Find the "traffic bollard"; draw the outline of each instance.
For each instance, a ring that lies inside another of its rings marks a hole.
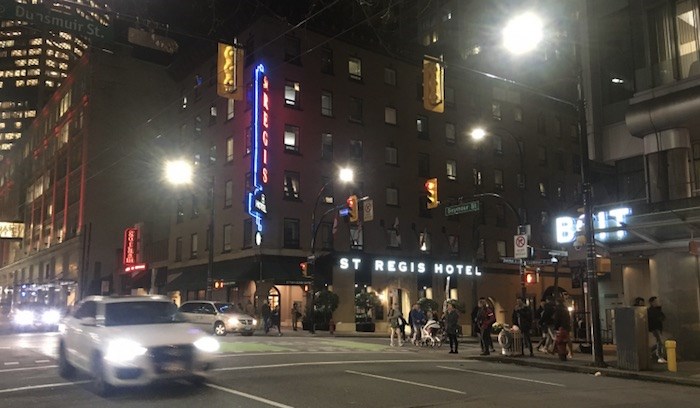
[[[667,363],[668,371],[673,372],[677,372],[676,349],[676,341],[672,340],[666,340],[665,345],[667,357]]]

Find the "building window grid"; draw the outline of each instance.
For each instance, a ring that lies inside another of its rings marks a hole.
[[[386,205],[391,206],[399,206],[399,192],[397,188],[393,187],[387,187],[386,190]]]
[[[299,200],[300,196],[299,192],[300,184],[299,173],[289,171],[285,171],[284,176],[284,198],[289,199],[295,200]]]
[[[299,152],[299,135],[300,131],[298,126],[290,125],[286,124],[284,132],[284,148],[286,152]]]
[[[198,235],[197,233],[193,233],[192,235],[191,233],[190,246],[190,258],[192,259],[196,259],[198,255]]]
[[[397,123],[397,112],[396,108],[387,106],[385,109],[384,118],[385,124],[396,125]]]
[[[354,57],[350,57],[348,60],[348,70],[349,78],[356,81],[362,81],[362,62],[360,58]]]
[[[284,91],[285,99],[285,106],[298,108],[300,105],[300,83],[295,81],[291,81],[287,80],[285,86],[285,93]]]
[[[327,160],[333,160],[333,137],[331,133],[322,133],[321,136],[322,143],[321,150],[321,155],[322,159]]]
[[[446,175],[448,180],[456,181],[457,179],[457,162],[451,159],[446,161]]]
[[[329,91],[322,91],[321,96],[321,115],[328,117],[333,117],[333,94]]]
[[[394,166],[398,165],[398,150],[396,147],[392,146],[386,146],[385,149],[385,164],[394,165]]]
[[[300,224],[300,220],[291,218],[285,218],[283,222],[284,223],[283,230],[284,228],[283,245],[284,248],[298,249],[300,246],[300,238],[299,234]]]
[[[225,224],[224,226],[223,224],[222,244],[222,248],[223,252],[231,252],[232,248],[231,238],[232,236],[232,225],[230,224]]]

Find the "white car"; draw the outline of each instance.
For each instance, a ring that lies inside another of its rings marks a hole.
[[[83,300],[59,325],[59,374],[66,379],[74,375],[76,368],[91,375],[95,392],[100,395],[107,395],[117,386],[147,385],[157,380],[188,379],[195,383],[201,382],[208,370],[212,368],[219,345],[218,341],[200,329],[187,322],[170,299],[162,296],[92,296]]]
[[[228,333],[239,333],[244,336],[252,336],[257,324],[257,320],[241,311],[231,303],[201,300],[184,302],[179,309],[187,320],[195,324],[202,325],[206,330],[210,330],[218,336],[224,336]]]

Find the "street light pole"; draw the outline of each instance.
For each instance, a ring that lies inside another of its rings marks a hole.
[[[315,334],[315,314],[314,305],[315,267],[315,243],[318,227],[316,224],[316,216],[317,208],[323,193],[332,182],[332,180],[327,181],[319,191],[316,197],[313,210],[311,216],[311,230],[310,253],[307,264],[307,272],[311,278],[311,283],[308,291],[307,310],[307,319],[309,326],[309,334]]]
[[[212,300],[213,273],[214,265],[214,249],[215,245],[214,240],[215,216],[215,202],[214,198],[215,176],[212,174],[210,182],[209,190],[210,212],[208,234],[209,247],[208,256],[206,287],[205,295],[207,300]]]

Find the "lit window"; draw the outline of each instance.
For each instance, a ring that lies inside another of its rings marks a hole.
[[[285,88],[285,104],[288,106],[299,107],[300,82],[286,81]]]
[[[396,125],[397,121],[397,113],[395,108],[391,107],[385,107],[385,123],[389,124]]]
[[[389,146],[385,147],[385,164],[396,165],[398,165],[398,151],[396,147],[392,146]]]
[[[228,121],[234,117],[234,100],[232,99],[227,99],[227,115],[226,117]]]
[[[225,189],[224,206],[226,207],[230,207],[232,206],[233,194],[233,184],[232,180],[228,180],[225,184]]]
[[[299,173],[286,171],[284,175],[284,197],[290,199],[299,199]]]
[[[447,160],[446,163],[446,174],[448,179],[451,180],[456,180],[457,178],[457,165],[455,160]]]
[[[331,117],[333,114],[333,97],[331,92],[326,91],[322,91],[321,96],[321,112],[323,116]]]
[[[331,133],[321,133],[322,143],[322,150],[321,154],[323,159],[332,160],[333,156],[333,137]]]
[[[426,231],[419,233],[419,247],[420,251],[425,252],[430,252],[431,248],[431,234]]]
[[[226,160],[227,162],[231,162],[233,161],[234,143],[232,136],[226,139]]]
[[[290,125],[285,125],[284,138],[284,145],[285,151],[289,151],[298,152],[299,150],[299,127]]]
[[[395,86],[396,84],[396,70],[391,68],[385,68],[384,71],[384,83],[388,85]]]
[[[423,116],[419,115],[416,120],[416,128],[418,135],[418,137],[423,139],[427,139],[429,138],[428,127],[428,118]]]
[[[398,206],[399,204],[399,196],[398,189],[393,187],[389,187],[387,188],[386,189],[386,204],[390,206]]]
[[[501,115],[501,106],[500,102],[493,101],[491,105],[491,107],[492,117],[497,120],[501,120],[502,116]]]
[[[362,63],[360,59],[351,56],[348,60],[348,71],[350,78],[354,80],[361,81],[362,79]]]

